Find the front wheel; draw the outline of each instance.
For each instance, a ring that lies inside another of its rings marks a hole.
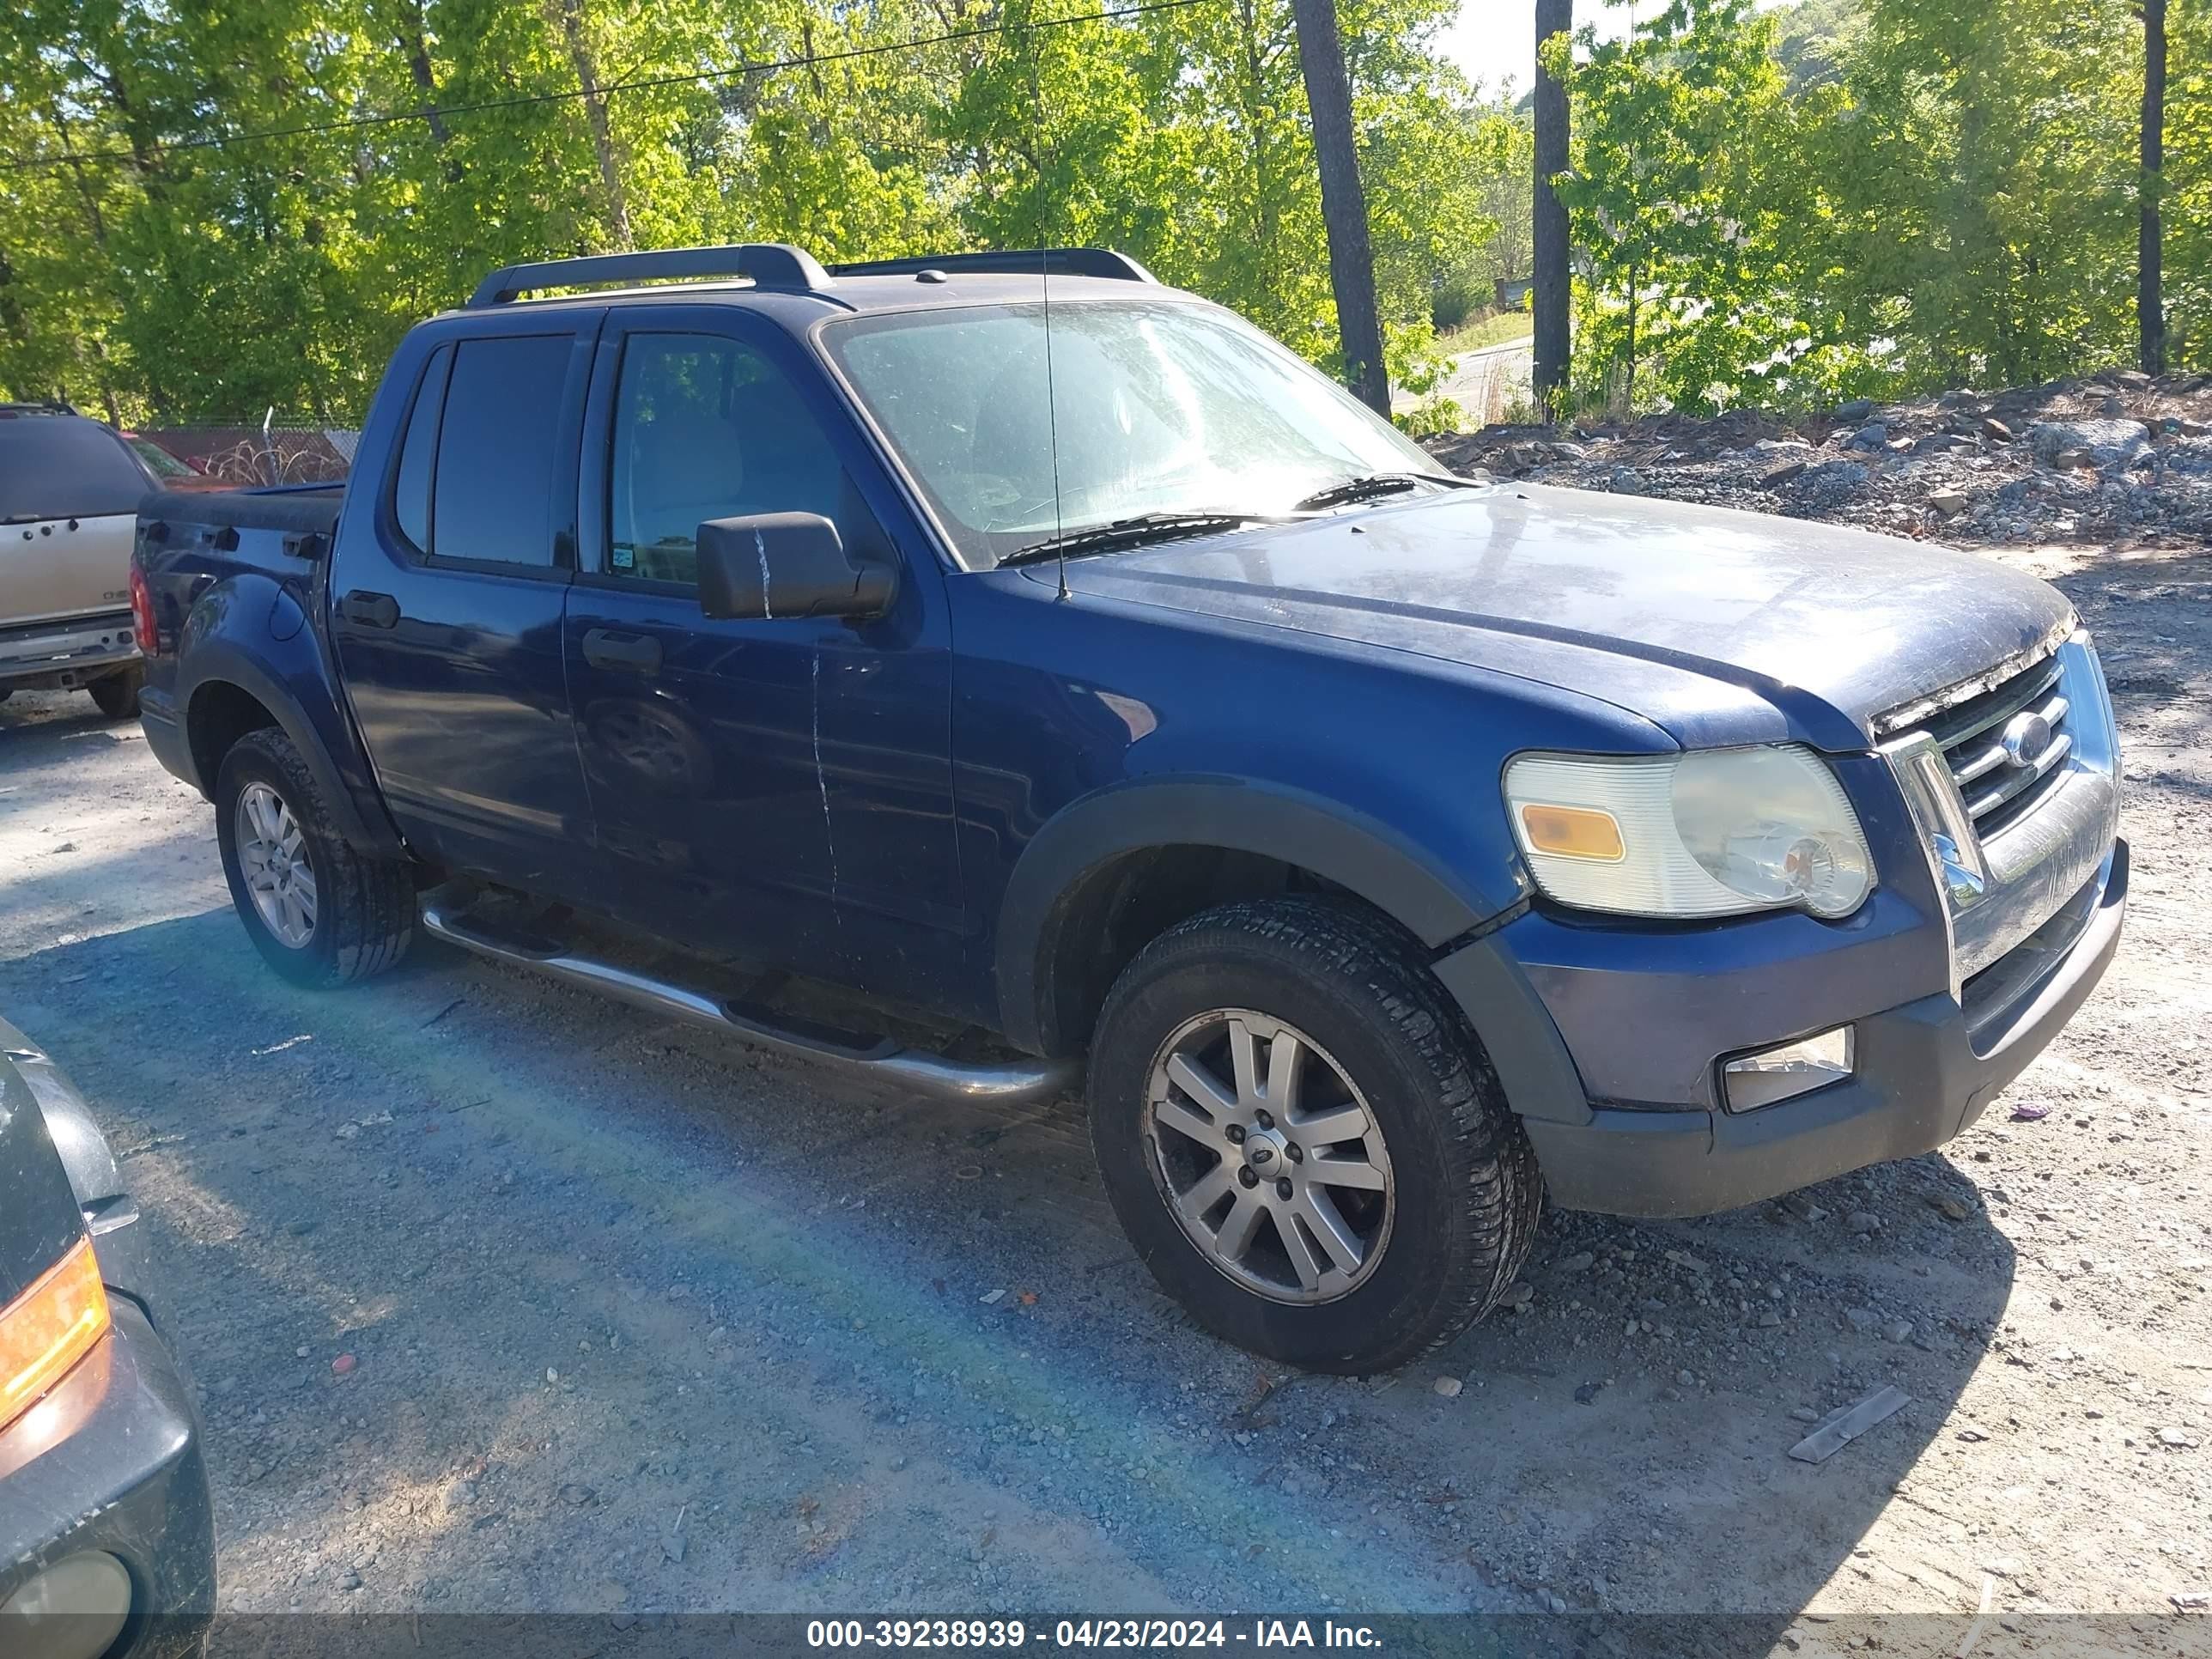
[[[414,886],[405,861],[370,858],[355,850],[331,826],[307,763],[292,741],[277,727],[265,727],[246,733],[227,752],[218,770],[216,796],[219,845],[234,907],[257,950],[280,975],[299,985],[325,989],[381,972],[398,963],[410,943],[415,911]]]
[[[1533,1152],[1474,1036],[1407,939],[1382,917],[1334,901],[1291,899],[1219,907],[1171,929],[1142,951],[1112,988],[1094,1036],[1090,1085],[1091,1133],[1103,1180],[1126,1231],[1163,1287],[1212,1332],[1257,1353],[1314,1370],[1362,1375],[1404,1364],[1457,1335],[1497,1302],[1526,1260],[1541,1201]]]

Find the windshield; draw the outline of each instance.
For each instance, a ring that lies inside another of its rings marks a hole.
[[[40,415],[0,419],[0,521],[12,522],[130,514],[153,485],[149,475],[113,431],[89,419],[67,415]]]
[[[1050,313],[1051,395],[1048,400],[1045,313],[1040,304],[884,313],[837,322],[824,331],[825,343],[968,560],[986,566],[1042,540],[1147,514],[1285,513],[1327,487],[1377,472],[1437,472],[1434,459],[1285,349],[1225,310],[1182,301],[1076,301],[1054,304]]]

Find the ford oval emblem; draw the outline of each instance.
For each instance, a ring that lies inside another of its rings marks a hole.
[[[2053,732],[2051,723],[2040,712],[2024,711],[2012,718],[2004,727],[1999,742],[2008,758],[2016,766],[2032,767],[2040,761],[2051,746]]]

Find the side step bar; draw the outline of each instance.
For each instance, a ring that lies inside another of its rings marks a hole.
[[[1054,1097],[1078,1085],[1081,1069],[1075,1060],[1023,1060],[993,1063],[963,1062],[900,1046],[888,1038],[864,1049],[754,1018],[726,1001],[587,956],[501,938],[472,925],[443,902],[431,898],[420,908],[422,925],[432,935],[496,961],[538,971],[645,1010],[718,1030],[750,1045],[899,1085],[930,1097],[957,1101],[1020,1104]]]

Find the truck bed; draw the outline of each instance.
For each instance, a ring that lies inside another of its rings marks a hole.
[[[142,528],[163,524],[170,535],[198,528],[271,531],[290,535],[315,534],[328,538],[333,532],[343,505],[344,487],[341,483],[288,488],[208,492],[155,491],[140,504],[138,518]]]

